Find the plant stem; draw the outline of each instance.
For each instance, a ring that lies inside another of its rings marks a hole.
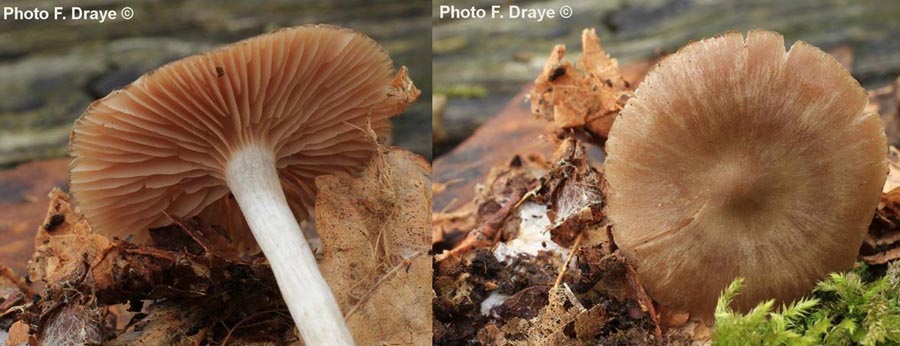
[[[236,199],[245,218],[256,240],[269,262],[283,297],[306,346],[328,345],[355,345],[332,292],[318,269],[316,261],[299,225],[288,205],[278,176],[273,151],[253,146],[249,146],[238,151],[233,155],[226,168],[227,184]]]

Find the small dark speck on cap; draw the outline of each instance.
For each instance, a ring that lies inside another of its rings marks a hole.
[[[215,68],[217,77],[221,77],[224,76],[224,72],[225,73],[223,68],[218,66],[216,67]]]

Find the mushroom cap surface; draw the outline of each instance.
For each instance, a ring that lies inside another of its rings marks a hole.
[[[147,73],[129,85],[91,104],[76,122],[70,140],[71,188],[83,213],[97,232],[142,242],[150,238],[147,229],[172,224],[172,217],[185,218],[199,215],[210,223],[224,226],[241,250],[256,251],[256,244],[225,181],[224,170],[232,154],[248,145],[272,149],[281,183],[290,207],[299,221],[308,218],[315,199],[314,177],[339,171],[354,173],[365,167],[375,147],[370,134],[363,130],[370,126],[380,138],[390,132],[389,116],[401,113],[419,94],[402,68],[395,76],[392,60],[378,43],[355,31],[324,25],[310,25],[284,29],[237,42],[207,53],[184,58]]]
[[[863,113],[868,100],[866,92],[834,58],[813,46],[799,40],[786,52],[782,35],[766,31],[752,31],[746,36],[732,32],[690,44],[660,62],[647,76],[613,125],[607,144],[608,156],[605,166],[610,191],[608,211],[617,245],[625,252],[651,296],[663,306],[711,318],[719,293],[736,277],[745,277],[745,287],[733,305],[743,311],[766,299],[787,302],[809,293],[817,281],[831,272],[851,269],[871,219],[886,177],[886,139],[878,114]]]

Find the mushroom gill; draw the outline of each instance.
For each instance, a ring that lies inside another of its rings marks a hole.
[[[389,117],[402,112],[419,94],[402,68],[397,74],[385,49],[367,37],[352,31],[329,26],[318,25],[290,28],[238,42],[208,53],[179,60],[144,75],[130,85],[93,103],[75,123],[70,142],[72,190],[82,210],[96,232],[143,241],[148,238],[148,229],[173,223],[173,218],[201,216],[211,223],[226,226],[237,247],[252,252],[258,245],[269,262],[285,302],[306,345],[351,345],[355,343],[330,288],[318,269],[315,259],[298,221],[308,218],[316,195],[314,177],[339,171],[358,172],[365,166],[376,147],[364,129],[370,126],[380,138],[390,130]]]
[[[70,143],[72,188],[82,210],[96,231],[142,242],[148,240],[147,229],[167,225],[173,221],[167,216],[186,217],[201,215],[211,223],[227,226],[238,247],[251,252],[259,250],[225,183],[224,168],[235,152],[249,145],[261,145],[273,151],[282,185],[292,210],[299,220],[308,219],[315,196],[314,176],[337,171],[358,172],[368,160],[374,147],[362,130],[370,124],[380,137],[390,132],[389,117],[401,112],[412,101],[405,88],[411,85],[404,69],[395,76],[391,59],[382,47],[367,37],[350,30],[323,25],[311,25],[285,29],[229,45],[208,53],[185,58],[152,71],[125,87],[93,103],[76,123]]]

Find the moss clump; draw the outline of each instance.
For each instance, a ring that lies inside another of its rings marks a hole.
[[[472,98],[483,98],[487,96],[487,90],[485,87],[478,85],[457,85],[447,88],[442,88],[438,87],[436,90],[436,93],[441,94],[445,94],[449,98],[463,98],[467,99]]]
[[[713,343],[719,345],[900,345],[900,263],[892,263],[883,277],[869,280],[867,268],[863,265],[853,272],[832,274],[818,284],[813,297],[802,299],[786,306],[782,306],[779,312],[772,312],[774,301],[762,302],[745,314],[737,313],[729,307],[732,300],[740,292],[743,280],[738,278],[724,290],[719,299],[715,314],[716,326]]]

